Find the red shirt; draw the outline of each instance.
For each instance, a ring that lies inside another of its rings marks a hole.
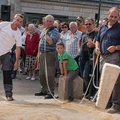
[[[25,42],[25,54],[28,55],[32,56],[36,56],[38,51],[38,45],[40,40],[40,36],[39,33],[35,32],[35,33],[31,35],[29,34],[27,34]]]

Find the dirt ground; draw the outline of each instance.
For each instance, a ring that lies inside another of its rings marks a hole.
[[[95,103],[87,100],[84,100],[82,104],[80,104],[80,100],[75,100],[75,101],[70,103],[66,101],[60,101],[52,99],[51,100],[47,100],[42,97],[36,96],[34,96],[34,93],[39,91],[40,87],[38,79],[34,81],[26,80],[25,79],[26,76],[19,74],[17,78],[13,80],[14,85],[14,89],[13,91],[15,100],[10,102],[6,101],[5,99],[3,87],[2,82],[2,75],[0,72],[0,120],[120,120],[120,114],[109,114],[105,111],[107,110],[102,110],[95,107]],[[55,96],[57,96],[57,87],[56,90]]]
[[[43,100],[45,99],[32,102],[34,101],[18,101],[10,102],[2,101],[0,107],[0,120],[120,120],[120,115],[116,114],[113,115],[111,114],[106,113],[106,111],[100,110],[95,108],[94,105],[88,102],[85,103],[81,105],[80,106],[78,102],[68,103],[57,103],[56,101],[52,100]]]

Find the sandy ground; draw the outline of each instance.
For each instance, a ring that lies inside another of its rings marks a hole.
[[[120,120],[120,114],[109,114],[105,111],[107,110],[102,110],[95,107],[95,103],[90,101],[86,100],[81,104],[80,105],[80,100],[75,100],[75,101],[70,103],[66,101],[56,100],[53,99],[49,100],[45,100],[44,97],[40,97],[34,96],[34,93],[39,91],[40,89],[39,81],[37,80],[33,81],[27,80],[25,80],[25,76],[19,74],[16,79],[13,80],[14,86],[14,91],[13,89],[14,97],[14,101],[9,102],[5,100],[4,92],[2,82],[2,75],[0,72],[0,120]],[[56,92],[55,96],[57,96],[57,89],[56,87]]]

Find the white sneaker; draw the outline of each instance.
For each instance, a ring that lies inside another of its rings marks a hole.
[[[31,80],[33,81],[37,78],[32,77]]]
[[[25,78],[27,79],[25,80],[28,80],[32,78],[29,76]]]

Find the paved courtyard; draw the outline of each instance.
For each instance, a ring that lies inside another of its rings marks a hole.
[[[53,100],[55,99],[47,100],[43,98],[45,97],[34,96],[35,91],[36,92],[39,92],[40,88],[39,82],[38,79],[34,81],[26,80],[26,76],[21,74],[18,74],[16,79],[13,80],[14,88],[13,90],[14,96],[13,96],[15,100],[13,101],[6,101],[4,94],[2,77],[2,73],[0,70],[0,120],[120,120],[120,114],[109,114],[105,111],[107,110],[102,110],[95,107],[95,103],[90,101],[86,100],[81,104],[80,105],[80,100],[75,100],[74,102],[68,103],[67,101],[57,100]],[[55,89],[55,96],[57,96],[57,86]]]

